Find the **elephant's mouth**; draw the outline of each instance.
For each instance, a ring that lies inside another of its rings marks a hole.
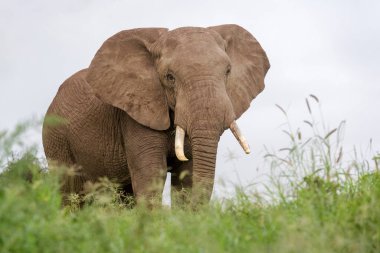
[[[179,126],[176,127],[175,142],[175,151],[177,158],[181,161],[188,161],[184,153],[184,146],[185,130]],[[248,144],[245,137],[242,134],[235,120],[230,124],[229,128],[243,149],[246,154],[248,154],[251,152]]]

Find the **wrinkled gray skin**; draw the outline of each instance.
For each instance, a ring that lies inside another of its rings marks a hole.
[[[95,181],[100,177],[107,177],[121,185],[125,192],[134,195],[139,199],[161,194],[167,168],[171,167],[172,177],[172,191],[195,188],[203,190],[205,200],[210,198],[214,182],[217,147],[221,134],[249,107],[250,103],[264,88],[264,78],[269,68],[269,62],[265,53],[254,37],[244,29],[236,25],[223,25],[209,28],[186,27],[169,31],[163,28],[145,28],[122,31],[106,41],[98,51],[88,68],[80,71],[72,76],[63,83],[48,110],[47,115],[54,115],[64,118],[66,123],[58,125],[49,125],[46,120],[43,129],[43,142],[46,155],[50,163],[54,162],[75,167],[75,175],[67,176],[64,180],[62,190],[65,194],[71,192],[82,193],[85,181]],[[177,160],[174,150],[174,134],[176,126],[180,126],[186,133],[184,153],[190,160],[185,162]]]

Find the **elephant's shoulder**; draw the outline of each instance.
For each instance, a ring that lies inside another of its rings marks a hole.
[[[77,111],[81,111],[78,113],[83,113],[83,111],[91,110],[94,106],[97,107],[101,106],[102,102],[98,99],[97,99],[90,86],[87,82],[85,78],[86,77],[87,69],[84,69],[74,74],[63,82],[59,88],[57,93],[52,103],[56,109],[70,115]]]
[[[87,69],[82,69],[71,76],[62,83],[58,90],[57,95],[58,96],[62,97],[66,100],[77,99],[75,100],[82,99],[91,100],[95,98],[95,95],[90,86],[86,81]]]
[[[84,69],[77,72],[64,81],[59,88],[58,93],[58,94],[64,92],[62,93],[72,92],[72,90],[76,90],[77,92],[84,93],[82,92],[90,93],[92,92],[90,87],[85,78],[87,73],[87,69]]]

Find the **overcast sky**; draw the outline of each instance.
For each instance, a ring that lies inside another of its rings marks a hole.
[[[235,183],[240,181],[244,183],[260,181],[261,171],[255,168],[262,165],[263,145],[277,149],[286,145],[286,138],[281,131],[285,118],[274,105],[279,104],[288,110],[292,124],[298,127],[307,116],[304,98],[310,94],[316,94],[321,101],[326,121],[333,128],[342,120],[347,120],[345,135],[346,152],[351,152],[353,144],[365,150],[372,138],[376,150],[380,150],[380,16],[380,1],[267,1],[234,1],[214,0],[171,1],[73,0],[66,1],[38,0],[0,0],[0,129],[11,128],[15,123],[35,115],[42,117],[62,82],[75,72],[88,66],[93,56],[104,40],[121,30],[139,27],[165,27],[172,29],[183,26],[207,26],[233,23],[241,25],[255,36],[267,52],[271,65],[266,80],[266,88],[251,105],[250,109],[237,121],[250,143],[253,154],[246,156],[228,131],[222,136],[218,152],[217,177]],[[226,161],[230,149],[239,159],[232,161]]]

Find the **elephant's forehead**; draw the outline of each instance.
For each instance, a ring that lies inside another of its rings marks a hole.
[[[199,43],[203,42],[205,43],[209,43],[209,47],[211,43],[215,43],[216,41],[207,29],[203,28],[197,29],[199,28],[188,28],[186,29],[182,29],[174,30],[168,33],[165,39],[164,46],[171,49],[171,50],[175,49],[180,45],[195,46],[194,43]]]
[[[210,47],[196,47],[192,47],[186,48],[182,50],[177,50],[171,54],[166,55],[169,57],[164,60],[169,66],[171,70],[182,72],[183,69],[185,72],[203,70],[201,71],[213,70],[218,71],[219,67],[222,68],[226,65],[230,63],[229,59],[226,53],[222,50],[220,48],[210,49]],[[179,48],[184,47],[182,44]]]
[[[220,50],[223,48],[211,37],[198,36],[194,34],[192,34],[185,38],[178,40],[168,38],[165,44],[163,52],[165,54],[168,56],[186,57],[191,57],[195,56],[200,57],[209,57],[213,54],[215,56],[220,54]]]
[[[198,66],[210,65],[211,60],[214,64],[223,63],[229,61],[224,49],[224,42],[219,40],[211,30],[206,28],[188,27],[185,28],[180,28],[169,32],[161,42],[161,58],[162,62],[170,63],[172,65],[185,66],[184,62],[192,65],[196,63]]]

